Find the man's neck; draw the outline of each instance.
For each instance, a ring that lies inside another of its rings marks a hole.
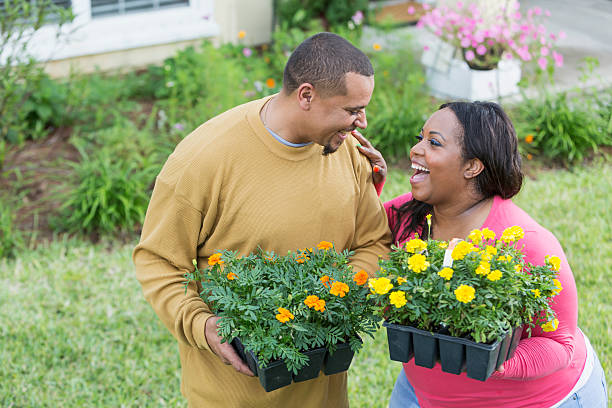
[[[299,122],[295,110],[288,101],[281,93],[271,98],[266,104],[262,110],[260,116],[263,123],[267,128],[275,133],[283,139],[291,143],[300,144],[309,142],[309,140],[305,140],[299,136],[295,130],[295,124]]]

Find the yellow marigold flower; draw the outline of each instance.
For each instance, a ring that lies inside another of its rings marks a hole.
[[[454,261],[455,260],[460,260],[464,259],[467,254],[474,251],[475,249],[474,245],[472,243],[465,241],[460,241],[455,247],[452,251],[451,255]]]
[[[238,38],[241,39],[245,38],[246,34],[246,31],[242,30],[241,29],[238,33]]]
[[[373,48],[375,51],[379,51],[383,48],[382,47],[380,44],[376,43],[373,44]]]
[[[321,241],[318,245],[317,243],[317,248],[320,250],[328,250],[333,248],[333,244],[331,242],[325,241]]]
[[[502,276],[502,272],[501,271],[496,269],[497,270],[494,270],[487,275],[487,279],[492,280],[490,281],[495,281],[499,280]]]
[[[391,281],[387,278],[382,277],[384,278],[373,279],[369,281],[373,281],[372,284],[372,289],[373,289],[375,293],[382,295],[388,293],[393,287]]]
[[[458,301],[463,303],[467,303],[471,302],[474,298],[475,293],[475,289],[472,287],[468,285],[460,285],[456,290],[455,288],[454,293]]]
[[[482,231],[482,236],[484,240],[491,240],[495,239],[496,235],[495,232],[487,228],[484,228],[480,231]]]
[[[497,258],[498,261],[503,261],[501,262],[507,261],[509,261],[508,262],[512,260],[512,256],[508,255],[502,255]]]
[[[492,255],[496,255],[498,252],[497,248],[493,246],[489,245],[488,244],[485,248],[485,252],[488,254]]]
[[[332,284],[330,291],[330,294],[341,297],[344,297],[349,291],[349,286],[342,282],[336,281]]]
[[[531,290],[533,293],[535,298],[539,298],[541,295],[541,293],[539,289],[533,289]]]
[[[482,233],[480,230],[476,229],[473,229],[469,234],[467,238],[471,240],[473,242],[477,244],[481,241],[482,237]]]
[[[518,226],[511,226],[513,227],[509,227],[504,230],[500,240],[507,243],[517,241],[523,238],[524,236],[524,232],[522,228]]]
[[[208,258],[208,264],[211,266],[218,264],[221,265],[225,262],[221,259],[222,254],[220,253],[215,253]]]
[[[393,291],[389,296],[390,303],[396,307],[396,308],[400,308],[404,306],[407,302],[405,294],[405,292],[401,291]]]
[[[403,277],[399,277],[397,278],[398,284],[399,285],[400,285],[408,281],[407,280],[407,279]]]
[[[438,243],[438,247],[444,249],[446,249],[448,246],[448,242],[444,241],[442,241]]]
[[[560,281],[557,279],[553,279],[553,281],[557,289],[552,291],[555,293],[558,294],[563,290],[563,288]]]
[[[229,280],[233,280],[237,278],[237,275],[235,273],[231,272],[229,272],[226,276],[227,279]]]
[[[453,269],[449,268],[450,267],[445,267],[437,273],[440,276],[446,280],[450,280],[452,277],[454,272]]]
[[[432,215],[431,214],[427,214],[426,217],[427,223],[430,228],[432,223],[431,219],[432,217]]]
[[[287,321],[292,320],[294,319],[294,315],[288,310],[284,308],[277,308],[278,314],[276,315],[276,319],[282,323],[286,323]]]
[[[407,252],[411,253],[415,253],[424,251],[427,247],[427,246],[426,242],[425,242],[420,239],[416,238],[406,242],[405,247]]]
[[[541,326],[543,331],[546,332],[551,332],[556,331],[558,327],[559,321],[556,317],[554,320],[550,321],[545,324]]]
[[[481,256],[481,260],[486,262],[490,262],[493,256],[485,251],[480,251],[479,253]]]
[[[557,256],[546,256],[546,259],[551,266],[552,269],[556,271],[559,271],[561,265],[561,261],[559,257]]]
[[[367,273],[362,269],[353,276],[353,282],[354,280],[356,284],[360,286],[366,283],[368,279],[369,278]]]
[[[516,273],[520,273],[522,270],[522,266],[518,264],[517,263],[514,267]]]
[[[411,256],[408,260],[408,264],[410,269],[416,273],[419,273],[424,271],[428,268],[430,264],[427,260],[425,256],[421,254],[416,254]]]
[[[475,273],[478,275],[488,275],[490,272],[490,265],[489,263],[485,261],[481,261],[478,267],[476,268]]]

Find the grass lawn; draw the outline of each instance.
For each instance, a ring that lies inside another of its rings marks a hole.
[[[117,245],[109,241],[95,246],[78,240],[60,240],[23,254],[16,259],[0,261],[0,401],[1,407],[120,406],[186,406],[179,390],[179,366],[176,342],[162,325],[143,298],[134,274],[130,256],[133,245]],[[516,202],[558,237],[572,266],[579,290],[579,323],[597,351],[604,367],[610,389],[612,373],[612,330],[608,318],[612,311],[612,290],[609,284],[609,269],[612,264],[612,209],[609,205],[609,189],[612,184],[612,164],[598,164],[588,168],[578,168],[571,171],[543,171],[537,173],[537,179],[528,179]],[[381,329],[374,340],[368,339],[349,372],[349,391],[352,407],[385,407],[401,365],[388,360],[385,332]],[[388,199],[409,190],[408,176],[399,171],[391,171],[383,198]]]

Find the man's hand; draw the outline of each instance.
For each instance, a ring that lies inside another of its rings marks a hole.
[[[378,184],[385,180],[387,172],[387,166],[383,156],[378,150],[374,148],[370,142],[357,130],[353,130],[351,133],[360,144],[357,149],[368,158],[373,169],[372,175],[374,184]]]
[[[220,359],[225,364],[232,365],[235,370],[243,374],[254,377],[254,375],[247,365],[238,355],[229,342],[221,343],[222,338],[217,333],[217,321],[221,318],[214,316],[207,319],[205,326],[205,337],[211,349]]]

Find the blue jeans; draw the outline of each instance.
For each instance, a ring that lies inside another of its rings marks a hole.
[[[607,408],[608,404],[607,390],[607,386],[604,372],[597,355],[595,355],[592,373],[586,383],[561,404],[558,408]],[[403,369],[402,369],[397,379],[389,401],[389,408],[419,408],[418,401],[414,389],[407,379]]]

